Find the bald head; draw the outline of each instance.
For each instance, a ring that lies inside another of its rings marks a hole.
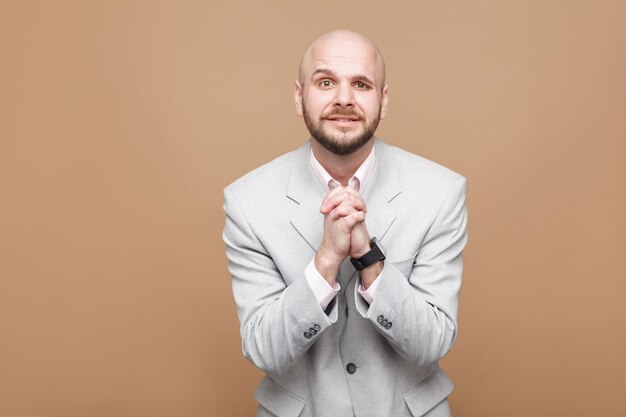
[[[300,63],[299,72],[299,80],[303,87],[310,79],[312,75],[320,66],[324,66],[328,61],[336,58],[345,60],[364,59],[370,62],[375,77],[375,81],[379,88],[383,87],[385,83],[385,65],[382,55],[377,47],[370,39],[359,33],[348,30],[337,30],[324,34],[314,40],[307,48]]]

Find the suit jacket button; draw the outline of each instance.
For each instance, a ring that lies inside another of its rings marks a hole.
[[[313,336],[308,332],[304,332],[304,337],[307,339],[309,339]]]
[[[384,320],[380,321],[381,326],[385,327],[388,324],[388,320],[386,319],[382,319]]]
[[[346,369],[349,374],[353,374],[355,373],[357,368],[355,364],[351,363],[349,363],[346,367]]]
[[[321,326],[318,324],[314,324],[314,329],[318,331],[321,330]]]
[[[389,322],[385,325],[384,326],[387,330],[391,328],[392,326],[392,322]]]
[[[379,315],[377,318],[377,322],[380,323],[384,320],[384,316],[383,315]]]
[[[312,335],[314,335],[318,332],[317,331],[316,329],[312,327],[312,328],[309,329],[309,333]]]

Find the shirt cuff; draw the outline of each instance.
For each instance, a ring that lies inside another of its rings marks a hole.
[[[326,281],[316,268],[313,259],[306,267],[304,273],[305,273],[305,277],[319,304],[322,310],[326,310],[327,307],[340,290],[340,286],[336,281],[333,287]]]
[[[384,262],[383,264],[383,268],[378,276],[370,286],[367,290],[366,290],[361,283],[360,278],[359,279],[358,292],[367,303],[371,305],[375,297],[376,290],[384,270]]]

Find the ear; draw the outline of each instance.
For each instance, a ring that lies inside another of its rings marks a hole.
[[[300,116],[303,116],[303,112],[302,101],[303,100],[302,93],[302,86],[298,80],[295,81],[294,100],[296,109],[296,113]]]
[[[388,86],[389,85],[385,84],[382,91],[381,104],[380,118],[382,121],[385,117],[387,113],[388,105]]]

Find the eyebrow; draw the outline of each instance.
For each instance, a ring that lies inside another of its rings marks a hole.
[[[336,77],[336,75],[333,71],[328,69],[320,68],[321,69],[317,69],[312,73],[311,78],[314,78],[318,73],[334,76]],[[353,78],[362,80],[372,85],[376,84],[368,77],[364,75],[358,74],[352,77]]]

